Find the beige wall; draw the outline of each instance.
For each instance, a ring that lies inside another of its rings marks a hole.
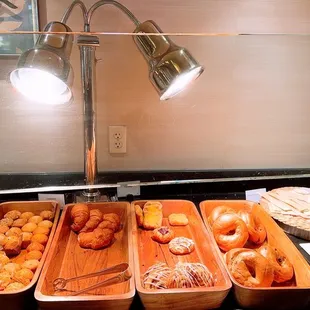
[[[307,167],[310,163],[310,2],[286,0],[226,0],[121,0],[142,20],[153,19],[167,32],[210,32],[309,33],[309,36],[279,36],[205,37],[174,37],[174,42],[187,47],[205,67],[205,72],[193,87],[174,100],[162,103],[148,81],[146,64],[134,45],[131,37],[101,36],[101,45],[96,56],[105,60],[98,65],[97,76],[99,167],[101,171],[109,170],[251,168]],[[7,81],[8,73],[17,61],[0,59],[0,172],[79,171],[83,169],[82,105],[80,91],[79,49],[73,48],[72,61],[75,72],[74,103],[64,107],[44,107],[27,103],[24,98],[14,92]],[[133,31],[132,24],[115,8],[107,7],[95,14],[93,30],[103,31]],[[128,153],[123,156],[111,156],[108,152],[107,129],[108,125],[126,125],[128,130]],[[40,0],[42,24],[49,20],[59,19],[70,0]],[[81,28],[80,12],[76,11],[68,23],[75,29]],[[95,1],[87,0],[89,5]]]

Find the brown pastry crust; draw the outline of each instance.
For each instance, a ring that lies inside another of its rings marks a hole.
[[[29,245],[31,243],[31,239],[33,235],[32,233],[28,232],[22,232],[21,236],[22,238],[22,249],[26,249]]]
[[[169,243],[174,237],[174,232],[170,228],[166,226],[162,226],[162,227],[155,229],[154,230],[151,238],[155,241],[164,244]]]
[[[168,218],[169,224],[172,226],[184,226],[188,225],[188,219],[186,215],[184,214],[180,214],[172,213],[174,214],[170,214]]]
[[[191,253],[194,249],[195,247],[194,243],[191,239],[183,237],[178,237],[171,240],[171,242],[169,244],[169,249],[173,254],[178,255],[183,255]]]
[[[45,227],[51,229],[52,225],[53,227],[53,222],[52,222],[48,220],[44,220],[38,224],[38,227]]]
[[[46,227],[37,227],[33,232],[33,234],[44,234],[48,236],[50,232],[50,229]]]
[[[14,221],[12,218],[4,218],[0,220],[0,226],[3,225],[3,226],[7,226],[11,227]]]
[[[27,220],[25,219],[16,219],[18,220],[14,220],[14,223],[13,221],[12,227],[16,227],[20,228],[24,226],[27,222]]]
[[[103,216],[102,212],[98,209],[91,209],[89,213],[89,219],[86,223],[84,227],[79,231],[82,232],[87,232],[92,231],[96,228],[97,228],[99,224],[102,220]]]
[[[21,229],[23,232],[32,232],[38,227],[37,224],[33,223],[28,223],[24,225]]]
[[[96,228],[93,232],[81,233],[78,235],[78,239],[79,245],[83,248],[89,248],[94,250],[101,249],[110,245],[114,237],[114,233],[112,230],[108,229],[104,229]]]
[[[113,222],[116,224],[115,232],[119,231],[121,227],[120,228],[121,224],[120,226],[121,223],[119,215],[115,213],[107,213],[109,214],[104,214],[103,216],[103,220]]]
[[[144,228],[149,230],[159,228],[162,226],[163,215],[162,212],[162,204],[159,202],[148,202],[144,205],[143,210],[144,219],[143,222],[143,226]]]
[[[6,233],[6,235],[7,237],[12,236],[20,236],[22,232],[22,230],[20,228],[16,227],[11,227]]]
[[[7,237],[2,233],[0,233],[0,247],[3,247],[7,241]]]
[[[32,217],[34,216],[34,213],[30,212],[23,212],[20,216],[21,219],[26,219],[27,221]]]
[[[118,228],[117,223],[106,220],[104,220],[99,224],[98,228],[103,229],[109,229],[113,231],[114,232],[116,232],[117,228]]]
[[[144,217],[142,208],[138,205],[135,205],[134,207],[135,209],[136,219],[138,227],[143,227],[143,225]]]
[[[41,218],[44,220],[51,220],[49,221],[53,220],[54,216],[54,213],[52,211],[46,210],[47,211],[42,211],[40,214]]]
[[[0,225],[0,233],[5,234],[10,228],[8,226],[4,225]]]
[[[22,212],[15,210],[14,210],[7,212],[4,216],[4,218],[10,218],[14,220],[18,219],[20,217],[21,213]]]
[[[37,224],[43,221],[42,217],[37,215],[34,216],[30,218],[29,217],[28,223],[33,223]]]
[[[21,251],[21,247],[22,241],[21,236],[9,236],[5,245],[4,246],[4,251],[5,251],[7,255],[18,255]]]
[[[48,236],[47,236],[44,234],[34,234],[31,239],[31,242],[37,242],[45,246],[47,244],[48,240]]]
[[[71,210],[71,217],[73,224],[72,222],[71,228],[73,231],[78,232],[84,227],[90,216],[90,212],[88,207],[86,204],[78,203],[80,204],[76,204]]]
[[[43,255],[40,251],[36,250],[35,250],[28,252],[26,255],[26,260],[30,260],[34,259],[40,261],[40,259],[41,259]]]
[[[31,281],[32,280],[34,275],[32,271],[30,269],[24,268],[15,273],[12,278],[13,280],[13,281],[21,283],[25,285],[28,285]]]

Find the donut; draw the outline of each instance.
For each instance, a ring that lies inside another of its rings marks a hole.
[[[244,246],[247,241],[249,236],[246,224],[244,222],[237,214],[227,213],[223,213],[225,214],[220,215],[213,224],[212,229],[214,237],[219,247],[224,251],[228,251],[234,248],[240,248]]]
[[[178,255],[190,254],[193,251],[195,247],[194,242],[190,239],[183,237],[179,237],[172,239],[169,244],[169,249],[173,254]]]
[[[153,240],[163,244],[168,243],[174,238],[174,233],[169,227],[163,226],[161,227],[153,230],[152,238]]]
[[[254,250],[249,249],[245,249],[246,251],[235,252],[230,259],[228,266],[229,271],[233,277],[238,283],[247,287],[270,287],[273,281],[274,277],[274,270],[272,264],[264,257],[259,253]]]
[[[254,243],[257,244],[261,244],[265,241],[267,233],[265,228],[257,216],[254,216],[250,213],[246,211],[243,210],[238,212],[239,217],[244,221],[248,229],[249,235],[249,240]]]
[[[228,213],[235,213],[235,211],[231,208],[224,206],[219,206],[215,208],[214,208],[210,214],[208,218],[208,221],[211,227],[215,221],[221,214]]]
[[[281,250],[266,244],[266,245],[261,246],[257,251],[263,256],[268,259],[271,263],[274,269],[274,281],[278,283],[281,283],[286,281],[291,280],[294,274],[294,270],[293,266],[287,257]]]

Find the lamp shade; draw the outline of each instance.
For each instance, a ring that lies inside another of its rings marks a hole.
[[[161,34],[162,32],[158,25],[153,21],[147,21],[142,23],[135,29],[135,33],[140,33],[144,35],[138,36],[134,36],[134,41],[148,63],[149,65],[149,76],[152,83],[159,95],[161,100],[166,100],[171,98],[183,90],[201,75],[204,70],[202,66],[197,62],[187,49],[178,46],[172,42],[170,38],[164,35],[145,35],[145,34],[150,33]]]
[[[35,47],[25,52],[20,56],[17,67],[10,75],[10,79],[13,86],[26,97],[34,101],[47,104],[61,104],[70,101],[72,94],[70,87],[72,83],[73,77],[72,69],[69,60],[73,42],[73,36],[66,33],[58,34],[51,33],[40,35],[36,43]],[[70,28],[64,24],[59,22],[51,22],[44,29],[45,32],[71,32]]]

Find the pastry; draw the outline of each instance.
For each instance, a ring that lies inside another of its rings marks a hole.
[[[162,204],[158,202],[150,203],[152,202],[148,202],[144,205],[143,212],[143,217],[144,215],[143,223],[143,227],[148,230],[158,228],[162,226],[162,221],[163,217],[162,210]]]
[[[21,251],[21,247],[22,241],[21,236],[9,236],[5,245],[4,246],[4,251],[5,251],[7,255],[18,255]]]
[[[46,227],[37,227],[33,232],[33,234],[44,234],[48,236],[50,231],[50,229]]]
[[[6,233],[6,235],[7,237],[12,236],[20,236],[22,232],[22,230],[20,228],[16,227],[11,227]]]
[[[186,226],[188,223],[188,219],[185,214],[179,214],[173,213],[175,214],[170,214],[168,218],[169,224],[172,226]]]
[[[84,227],[79,231],[82,232],[87,232],[92,231],[96,228],[97,228],[99,224],[102,220],[103,216],[102,212],[98,209],[91,209],[89,213],[89,219],[86,223]]]
[[[22,268],[26,268],[32,270],[30,271],[34,271],[38,268],[39,264],[39,261],[34,259],[30,260],[26,260],[22,265]]]
[[[43,254],[39,251],[38,250],[34,250],[29,252],[28,252],[26,256],[26,260],[33,260],[31,259],[39,260],[41,259]]]
[[[142,208],[138,205],[135,205],[134,207],[135,209],[136,219],[138,227],[143,227],[143,225],[144,217]]]
[[[194,242],[190,239],[183,237],[179,237],[172,239],[169,244],[169,249],[173,254],[178,255],[190,254],[193,251],[195,247]]]
[[[27,221],[32,217],[34,216],[34,213],[30,212],[24,212],[20,215],[20,219],[26,219]]]
[[[27,220],[25,219],[17,219],[16,221],[15,219],[12,225],[13,227],[17,227],[20,228],[24,226],[27,222]]]
[[[5,234],[10,228],[8,226],[4,225],[0,225],[0,233]]]
[[[54,216],[54,213],[51,211],[42,211],[40,214],[41,218],[44,220],[51,220],[49,221],[53,220]]]
[[[164,263],[158,263],[148,268],[148,269],[143,276],[143,287],[146,289],[163,289],[167,288],[167,280],[171,273],[171,269]]]
[[[12,257],[11,261],[17,264],[21,265],[25,262],[26,258],[26,256],[27,252],[25,250],[24,252],[22,251],[18,256]]]
[[[14,273],[21,269],[21,266],[19,264],[15,263],[10,263],[6,264],[3,268],[3,270],[7,272],[8,272],[12,277]]]
[[[162,206],[161,202],[157,201],[148,201],[144,204],[144,208],[147,207],[151,206],[155,206],[158,210],[162,210]]]
[[[13,280],[13,281],[21,283],[25,285],[28,285],[31,281],[34,275],[32,271],[30,269],[24,268],[15,273],[12,278]]]
[[[79,245],[83,248],[89,248],[95,250],[100,249],[106,247],[110,245],[114,237],[114,233],[112,230],[108,229],[103,229],[97,228],[92,232],[83,232],[78,235],[78,239]]]
[[[0,248],[4,246],[7,240],[7,237],[2,233],[0,233]]]
[[[37,224],[33,223],[28,223],[24,225],[21,229],[23,232],[32,232],[38,227]]]
[[[0,271],[3,267],[3,266],[10,262],[10,260],[7,256],[2,254],[1,256],[0,254]]]
[[[47,236],[44,234],[34,234],[31,239],[31,242],[37,242],[45,246],[47,244],[48,240],[48,236]]]
[[[3,291],[12,281],[11,276],[8,272],[2,271],[0,273],[0,291]]]
[[[30,218],[29,217],[28,223],[33,223],[37,224],[43,221],[42,217],[40,216],[34,216]]]
[[[163,244],[168,243],[174,238],[174,233],[169,227],[163,226],[154,230],[151,238],[155,241],[156,241]]]
[[[7,226],[11,227],[14,221],[12,218],[4,218],[0,220],[0,226],[3,225],[3,226]]]
[[[73,231],[78,232],[83,228],[88,220],[89,220],[90,214],[88,206],[85,204],[79,203],[81,204],[76,204],[71,210],[71,217],[73,224],[72,222],[71,228]]]
[[[24,288],[24,285],[22,283],[18,282],[15,282],[11,283],[6,287],[4,291],[15,291],[20,290]]]
[[[38,227],[45,227],[50,229],[53,225],[54,224],[50,221],[48,220],[44,220],[38,224]]]
[[[15,210],[14,210],[7,212],[4,216],[4,218],[10,218],[14,220],[18,219],[20,217],[21,213],[22,212]]]
[[[26,248],[27,252],[33,251],[36,250],[40,251],[42,254],[44,251],[44,246],[41,244],[37,242],[31,242],[29,246]]]
[[[215,221],[220,215],[228,213],[235,214],[234,208],[233,210],[232,208],[225,206],[219,206],[215,208],[214,208],[210,214],[208,218],[208,222],[211,228],[212,228],[213,224]]]
[[[22,232],[21,236],[22,238],[22,249],[26,249],[31,242],[31,237],[32,239],[33,234],[29,232]]]
[[[103,229],[109,229],[113,231],[114,232],[118,231],[117,230],[117,223],[106,220],[104,220],[99,224],[98,228]]]
[[[109,214],[104,214],[103,216],[103,220],[113,222],[116,224],[115,232],[119,231],[120,229],[120,224],[121,224],[119,215],[115,213],[107,213]]]

